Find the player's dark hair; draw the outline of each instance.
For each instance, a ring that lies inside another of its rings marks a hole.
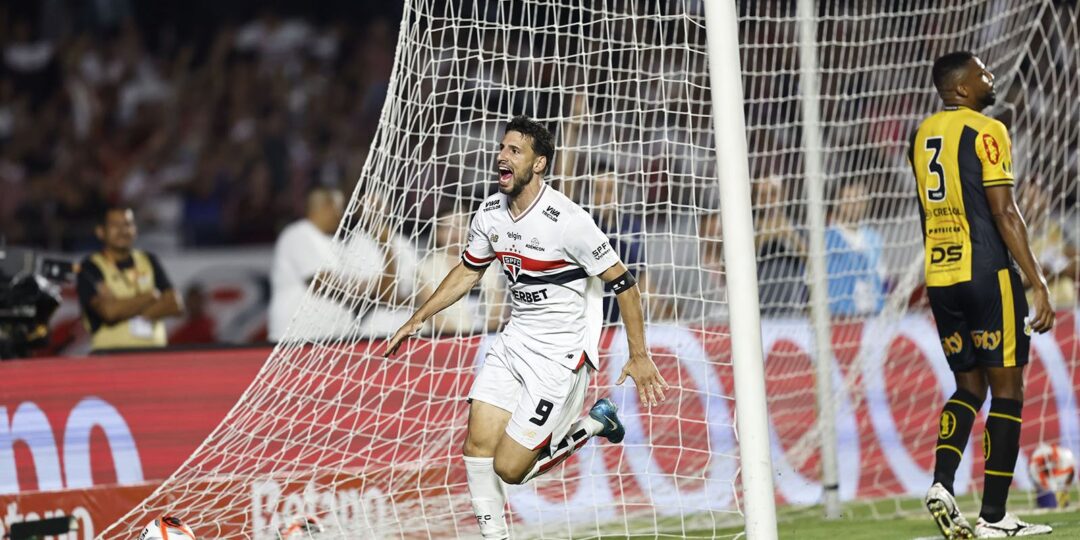
[[[533,150],[537,154],[547,158],[547,164],[545,170],[551,165],[554,155],[554,139],[551,133],[540,123],[524,115],[519,115],[511,119],[506,126],[505,132],[516,131],[530,138]]]
[[[128,205],[118,204],[108,204],[100,209],[97,216],[97,225],[103,226],[107,224],[109,214],[116,212],[125,212],[132,209],[132,207]]]
[[[971,60],[975,58],[975,54],[969,51],[956,51],[943,55],[935,60],[932,70],[932,76],[935,87],[939,92],[943,90],[958,71],[964,69]]]

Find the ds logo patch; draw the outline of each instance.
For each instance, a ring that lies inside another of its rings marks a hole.
[[[931,264],[949,263],[953,263],[961,260],[963,256],[963,249],[961,245],[957,244],[942,246],[935,246],[931,248]]]

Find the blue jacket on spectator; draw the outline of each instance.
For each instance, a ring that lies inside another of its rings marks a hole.
[[[882,243],[880,235],[869,226],[859,226],[855,231],[831,224],[825,234],[827,286],[830,314],[843,316],[862,315],[880,312],[884,305],[884,281],[881,266]]]

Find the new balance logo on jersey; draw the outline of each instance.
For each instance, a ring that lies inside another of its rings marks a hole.
[[[529,242],[525,247],[537,251],[543,252],[546,250],[539,243],[538,239],[534,237]]]
[[[498,199],[494,199],[486,202],[483,206],[482,211],[491,211],[500,208],[501,203]]]
[[[516,282],[522,265],[522,260],[518,257],[506,255],[502,259],[503,265],[513,282]]]
[[[559,218],[561,211],[557,210],[552,206],[549,206],[544,210],[543,215],[548,218],[555,222],[557,222]]]
[[[534,291],[527,291],[511,290],[513,298],[518,301],[525,303],[534,303],[542,300],[546,300],[548,297],[547,288]]]

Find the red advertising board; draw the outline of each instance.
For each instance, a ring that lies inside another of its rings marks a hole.
[[[80,538],[90,538],[133,507],[183,463],[229,411],[271,352],[267,348],[0,362],[0,535],[13,522],[62,512],[80,517]],[[714,397],[734,395],[726,330],[706,331],[672,327],[649,327],[649,342],[665,378],[677,387],[660,411],[644,412],[622,394],[629,439],[622,445],[589,446],[556,477],[568,479],[560,489],[512,490],[510,500],[516,521],[531,522],[573,504],[587,519],[597,519],[592,507],[615,508],[613,501],[633,500],[657,508],[695,501],[693,493],[679,491],[679,501],[666,501],[664,492],[653,489],[665,474],[680,478],[701,477],[702,509],[735,505],[730,495],[705,497],[716,490],[707,479],[735,482],[735,468],[708,456],[734,452],[732,403]],[[837,386],[837,428],[841,458],[841,495],[845,500],[916,493],[924,489],[931,465],[937,414],[952,384],[930,319],[914,313],[898,322],[837,325],[833,333]],[[485,342],[478,338],[463,341],[415,339],[396,360],[346,377],[305,381],[311,370],[287,370],[301,385],[312,382],[313,402],[362,400],[358,388],[379,388],[379,408],[361,410],[348,437],[350,466],[379,465],[417,459],[406,446],[364,443],[391,440],[416,430],[424,416],[453,421],[464,411],[472,364],[482,356]],[[816,481],[817,455],[805,449],[814,427],[812,332],[806,320],[771,321],[762,324],[771,432],[778,502],[815,503],[822,489]],[[1023,446],[1026,453],[1040,441],[1055,441],[1074,448],[1080,441],[1077,399],[1079,378],[1075,313],[1064,312],[1053,334],[1033,338],[1032,364],[1028,371]],[[273,465],[250,459],[232,460],[255,478],[231,499],[245,530],[271,529],[307,504],[309,480],[289,486],[265,475]],[[366,501],[338,505],[368,512],[386,502],[387,485],[344,482],[337,478],[338,496]],[[603,388],[613,383],[625,354],[624,334],[614,329],[602,339],[602,371],[593,381]],[[431,476],[463,490],[454,447],[441,452],[439,465],[451,473]],[[958,490],[979,483],[982,459],[968,457],[958,473]],[[251,395],[251,407],[272,407],[275,394]],[[460,445],[456,423],[444,444]],[[647,448],[680,446],[684,452],[651,452]],[[356,358],[368,345],[362,344],[344,353]],[[599,456],[586,470],[584,456]],[[297,454],[295,459],[330,459]],[[293,457],[287,445],[274,448]],[[304,415],[319,420],[326,412]],[[1023,488],[1027,475],[1016,475]],[[1017,468],[1026,467],[1023,452]]]
[[[139,353],[100,357],[40,359],[0,363],[0,525],[0,537],[13,522],[61,513],[78,516],[87,539],[132,508],[187,458],[222,419],[258,371],[271,349],[263,348],[170,353]]]

